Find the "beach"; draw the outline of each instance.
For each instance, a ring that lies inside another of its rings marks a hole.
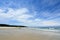
[[[5,28],[7,27],[3,28],[0,28],[0,40],[60,40],[60,34],[58,33],[46,31],[33,29],[29,28],[15,28],[17,27],[11,28],[12,27],[8,28],[9,27]]]

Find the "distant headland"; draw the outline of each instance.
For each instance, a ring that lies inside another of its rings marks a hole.
[[[0,27],[28,27],[26,26],[18,25],[14,25],[4,24],[0,24]]]

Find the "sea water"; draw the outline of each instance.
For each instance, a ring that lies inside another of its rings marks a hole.
[[[48,31],[53,32],[60,33],[60,27],[30,27],[30,28],[38,30]]]

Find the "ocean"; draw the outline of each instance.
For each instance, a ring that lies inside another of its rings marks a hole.
[[[52,27],[28,27],[30,28],[38,30],[48,31],[53,32],[60,33],[60,26],[54,27],[56,26]]]

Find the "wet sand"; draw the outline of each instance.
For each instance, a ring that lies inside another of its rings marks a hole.
[[[0,28],[0,40],[60,40],[60,34],[57,33],[44,31],[32,29],[26,28],[20,28],[22,29],[14,28]]]

